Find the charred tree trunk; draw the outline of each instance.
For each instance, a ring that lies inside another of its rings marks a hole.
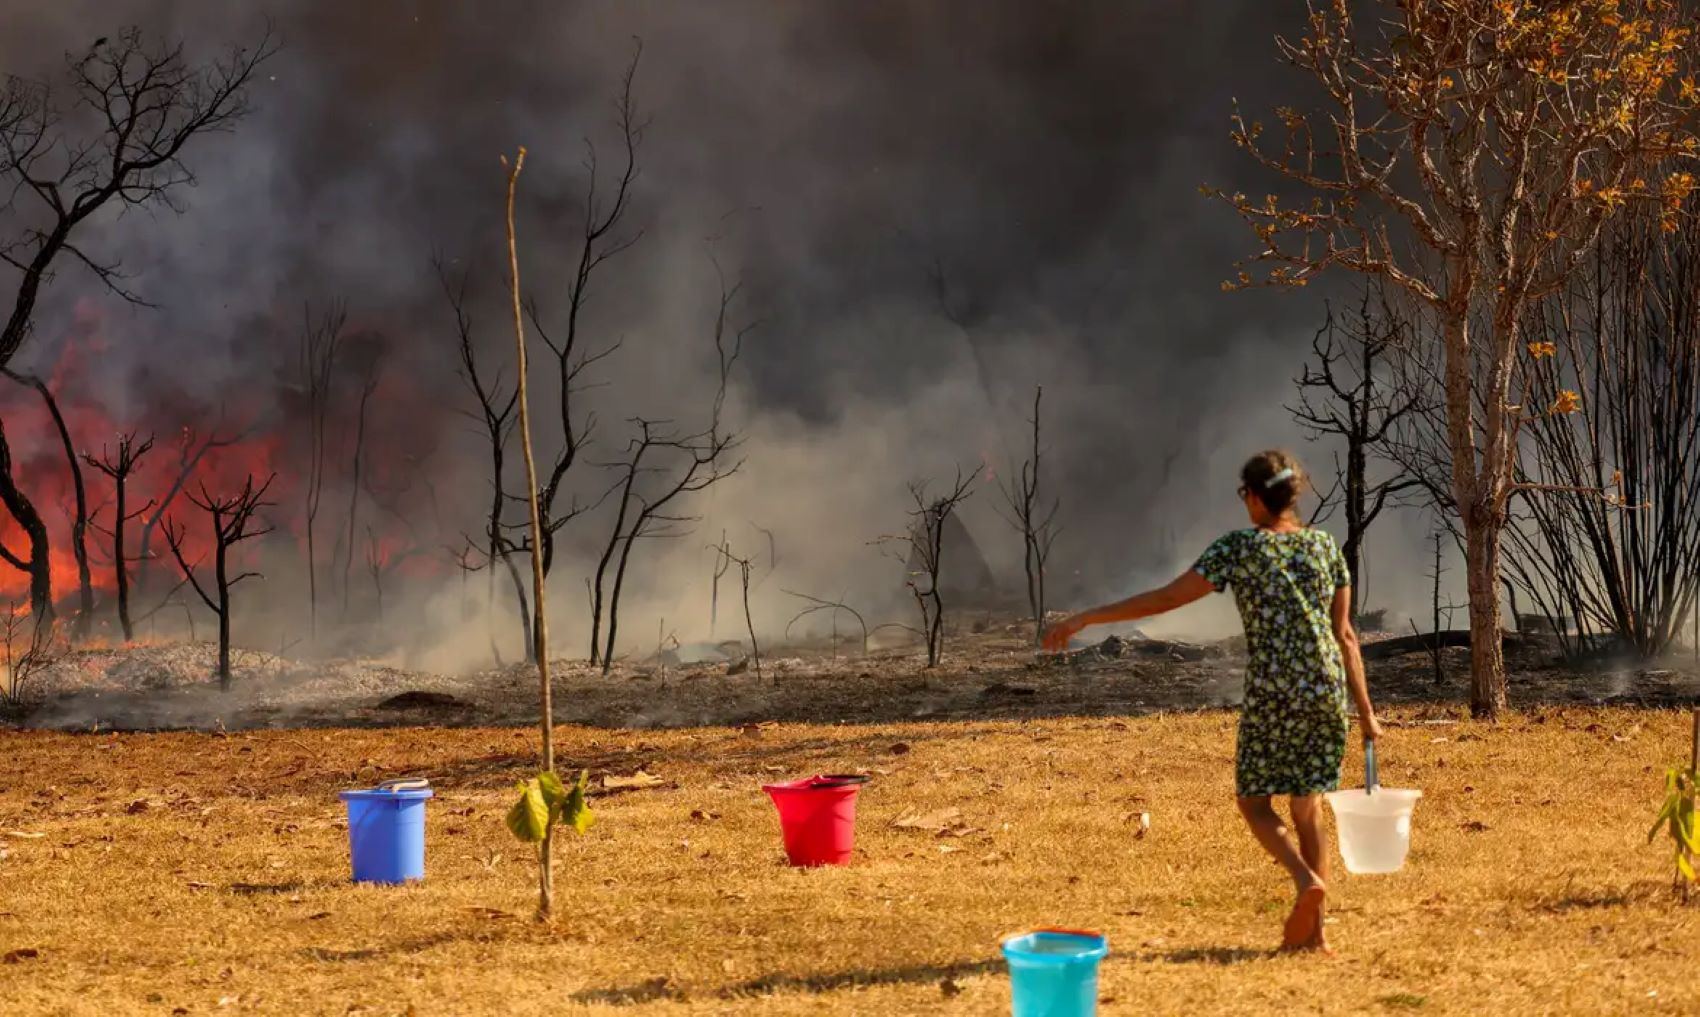
[[[119,437],[116,459],[109,457],[103,447],[101,459],[85,454],[84,461],[113,480],[115,499],[115,518],[110,534],[113,544],[114,581],[117,603],[117,612],[124,640],[128,643],[134,639],[134,628],[130,612],[130,579],[126,535],[128,523],[144,514],[149,506],[145,505],[133,513],[128,510],[129,478],[139,460],[154,446],[151,436],[137,445],[134,432]]]
[[[761,652],[754,627],[749,597],[752,566],[748,560],[741,560],[740,563],[743,604],[746,621],[746,626],[751,642],[751,649],[756,675],[759,682],[762,678]],[[834,639],[834,653],[836,656],[836,633]],[[834,624],[836,624],[836,615],[834,615]]]
[[[115,482],[115,519],[113,532],[114,566],[114,577],[118,616],[123,637],[127,643],[134,640],[134,630],[129,608],[129,577],[126,557],[125,536],[127,517],[126,509],[127,484],[123,478]]]
[[[216,432],[198,445],[194,434],[186,433],[179,454],[179,469],[167,491],[161,496],[139,530],[135,592],[140,595],[145,588],[150,567],[153,561],[152,542],[153,533],[164,521],[168,510],[176,498],[185,488],[189,480],[209,452],[236,444],[241,439],[241,435],[220,439]]]
[[[1367,458],[1363,441],[1351,441],[1348,448],[1345,493],[1348,536],[1342,547],[1351,583],[1350,617],[1356,618],[1360,612],[1362,599],[1362,583],[1360,577],[1363,539],[1366,531],[1366,501],[1365,478],[1367,470]],[[1367,423],[1361,429],[1367,431]]]
[[[738,471],[742,463],[723,466],[724,456],[740,442],[736,435],[720,430],[719,411],[725,388],[718,397],[708,430],[683,437],[656,432],[656,423],[638,418],[639,436],[632,441],[625,479],[620,483],[622,501],[616,525],[597,572],[593,609],[593,626],[598,622],[602,609],[601,588],[607,564],[617,547],[620,553],[612,590],[607,601],[608,634],[602,650],[601,664],[604,674],[610,669],[613,657],[619,601],[631,555],[637,540],[675,537],[684,532],[677,527],[695,521],[691,517],[669,514],[667,508],[679,498],[703,490]],[[650,450],[682,457],[684,461],[667,485],[652,498],[632,492],[638,477],[645,472],[640,465]],[[717,325],[716,342],[722,357],[722,387],[726,370],[738,355],[735,347],[728,355]],[[623,526],[633,503],[638,508],[629,528]],[[727,298],[723,293],[722,317]]]
[[[1008,512],[1007,521],[1022,535],[1024,568],[1029,609],[1035,625],[1035,643],[1042,642],[1046,607],[1045,588],[1045,569],[1056,532],[1055,519],[1060,503],[1053,497],[1047,506],[1042,495],[1041,387],[1035,386],[1029,458],[1020,465],[1002,491]]]
[[[915,599],[922,616],[921,635],[926,639],[928,668],[937,666],[942,654],[943,605],[941,584],[944,559],[944,532],[948,520],[969,496],[980,471],[976,470],[964,478],[959,469],[951,493],[929,500],[924,481],[910,485],[910,493],[916,507],[910,514],[913,521],[908,536],[900,539],[909,549],[909,554],[903,558],[908,575],[907,584]],[[923,590],[918,577],[924,577],[927,585]]]
[[[231,590],[243,580],[261,576],[256,572],[244,572],[232,577],[228,571],[228,552],[233,545],[272,532],[271,526],[256,526],[255,512],[271,504],[263,498],[277,475],[273,475],[256,489],[252,475],[248,476],[239,494],[226,497],[214,497],[202,486],[199,497],[190,494],[188,499],[210,517],[214,542],[214,595],[210,595],[200,582],[193,564],[188,561],[183,550],[184,531],[169,519],[164,523],[167,542],[187,581],[218,620],[218,659],[217,670],[221,691],[228,691],[231,683],[230,657],[231,637]]]
[[[614,656],[617,634],[618,607],[629,560],[634,537],[629,535],[625,539],[607,606],[608,622],[606,640],[601,660],[603,673],[607,674],[611,667]]]
[[[109,39],[103,38],[72,63],[68,102],[51,101],[59,92],[48,80],[10,80],[0,127],[8,138],[0,150],[0,176],[8,180],[14,197],[33,193],[45,210],[44,221],[0,239],[0,248],[20,275],[0,337],[0,369],[9,365],[32,330],[33,314],[43,286],[54,276],[55,260],[68,253],[121,300],[142,302],[123,287],[117,264],[95,260],[74,244],[74,232],[100,210],[173,206],[173,192],[195,179],[179,158],[197,135],[227,132],[248,113],[247,88],[257,70],[278,48],[268,32],[254,47],[234,46],[225,57],[197,65],[185,61],[182,46],[156,45],[133,27]],[[99,111],[95,137],[84,137],[83,111]]]
[[[66,422],[50,389],[41,378],[7,371],[8,376],[18,383],[34,389],[41,397],[55,426],[71,477],[73,489],[73,511],[71,531],[72,549],[78,572],[78,612],[72,624],[72,636],[79,637],[86,633],[94,612],[94,596],[87,547],[88,511],[86,490],[80,462]]]
[[[351,468],[350,497],[345,554],[342,573],[343,601],[344,617],[349,614],[351,602],[351,583],[352,563],[356,541],[359,494],[362,484],[362,461],[368,409],[370,399],[376,388],[376,376],[369,376],[363,385],[358,407]]]
[[[592,586],[590,662],[593,666],[602,662],[606,673],[607,663],[602,657],[600,648],[604,602],[604,586],[606,573],[625,535],[625,526],[632,500],[632,490],[638,476],[642,459],[649,447],[646,432],[643,438],[633,449],[632,457],[627,464],[627,473],[622,485],[619,506],[610,537],[599,559]]]
[[[113,531],[114,569],[114,579],[117,604],[117,612],[123,637],[126,642],[134,641],[134,631],[129,608],[129,577],[126,557],[125,536],[127,518],[127,478],[115,478],[115,519]]]
[[[536,663],[535,643],[532,628],[532,612],[522,574],[515,563],[512,554],[504,552],[499,556],[510,578],[516,599],[518,620],[520,625],[525,646],[524,657],[527,662]]]
[[[316,639],[319,599],[316,524],[324,488],[332,381],[346,315],[340,305],[333,305],[331,311],[315,322],[310,306],[305,310],[300,356],[301,382],[307,398],[309,439],[304,502],[304,531],[309,600],[309,635]]]
[[[3,422],[0,418],[0,499],[23,531],[28,542],[27,557],[5,549],[4,554],[7,563],[29,575],[31,611],[39,624],[51,624],[54,616],[48,533],[43,520],[30,499],[16,484],[10,447]]]
[[[1408,329],[1408,322],[1383,292],[1377,299],[1367,286],[1354,323],[1338,325],[1331,307],[1312,341],[1312,356],[1297,379],[1298,399],[1287,410],[1314,439],[1336,440],[1344,446],[1345,462],[1335,455],[1335,485],[1324,497],[1311,521],[1319,522],[1338,504],[1342,508],[1347,530],[1341,547],[1351,581],[1351,614],[1355,618],[1363,612],[1365,584],[1363,564],[1368,531],[1393,495],[1422,485],[1417,479],[1399,476],[1372,481],[1370,474],[1371,456],[1389,457],[1390,433],[1401,421],[1425,408],[1423,389],[1396,375],[1390,378],[1386,360]]]
[[[222,691],[228,691],[231,679],[230,658],[230,583],[227,571],[227,559],[228,543],[219,539],[215,551],[215,580],[217,591],[218,649],[217,673]]]
[[[531,610],[520,571],[512,560],[514,549],[504,532],[505,489],[505,450],[517,406],[518,390],[503,395],[500,371],[488,379],[480,370],[474,347],[471,319],[466,311],[465,294],[468,283],[466,276],[452,284],[444,265],[439,261],[435,267],[456,321],[457,349],[461,365],[459,375],[478,401],[478,417],[489,448],[490,505],[485,520],[485,567],[491,571],[486,586],[486,608],[492,652],[498,666],[502,663],[494,625],[496,606],[496,568],[499,561],[511,578],[517,602],[523,647],[521,656],[528,662],[536,662]]]

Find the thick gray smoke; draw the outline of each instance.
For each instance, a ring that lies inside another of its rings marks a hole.
[[[302,3],[268,5],[282,48],[252,92],[257,111],[234,135],[208,139],[188,156],[200,178],[184,213],[104,220],[90,246],[122,256],[157,311],[122,307],[73,270],[55,280],[29,358],[44,365],[95,316],[105,343],[94,391],[118,423],[188,402],[207,415],[236,402],[283,430],[273,466],[297,470],[299,399],[292,392],[303,303],[346,299],[353,328],[381,338],[389,396],[371,410],[377,455],[417,457],[431,495],[408,524],[441,544],[478,531],[486,492],[479,441],[453,409],[471,408],[455,377],[451,319],[429,265],[434,251],[473,276],[475,327],[492,368],[511,356],[501,291],[501,153],[529,146],[520,211],[524,280],[547,315],[564,297],[583,194],[586,138],[612,164],[612,102],[637,37],[644,45],[635,97],[648,122],[630,228],[643,239],[600,273],[586,325],[591,348],[624,341],[595,377],[601,439],[590,460],[613,458],[635,412],[700,423],[712,394],[714,262],[742,281],[739,320],[757,320],[727,412],[746,432],[744,473],[694,503],[695,535],[643,550],[630,624],[634,640],[653,641],[660,615],[685,638],[706,635],[708,545],[725,532],[740,552],[760,557],[757,612],[774,627],[790,614],[781,586],[883,604],[899,589],[901,568],[867,543],[905,527],[906,482],[987,464],[1000,477],[1022,449],[1033,384],[1046,386],[1046,434],[1067,532],[1055,551],[1057,600],[1118,590],[1181,566],[1213,531],[1238,523],[1233,469],[1247,451],[1294,440],[1281,406],[1321,307],[1314,295],[1221,294],[1219,284],[1251,239],[1233,216],[1196,193],[1200,182],[1256,182],[1226,137],[1232,97],[1263,107],[1295,79],[1274,60],[1273,36],[1303,16],[1296,3],[815,3]],[[0,66],[18,74],[54,73],[59,57],[131,22],[204,56],[263,29],[249,4],[13,1]],[[606,526],[592,515],[569,537],[577,553],[552,584],[562,626],[578,642],[584,563]],[[965,517],[996,569],[1014,570],[1019,545],[993,513],[995,480],[983,482]],[[418,599],[407,610],[440,632],[462,617],[457,596]],[[291,579],[269,572],[266,598],[299,600]],[[579,476],[586,498],[608,479],[591,467]],[[933,277],[942,272],[952,315],[943,314]]]

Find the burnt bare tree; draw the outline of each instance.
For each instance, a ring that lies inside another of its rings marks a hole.
[[[367,572],[372,584],[375,601],[376,622],[381,626],[384,620],[383,583],[389,564],[383,552],[379,541],[372,527],[368,524],[363,557]]]
[[[1616,219],[1583,269],[1567,285],[1539,304],[1525,328],[1529,341],[1519,364],[1527,416],[1520,429],[1519,490],[1506,531],[1506,562],[1514,588],[1530,597],[1569,652],[1582,652],[1601,637],[1643,658],[1657,658],[1673,645],[1687,616],[1700,604],[1700,218],[1686,210],[1675,223],[1638,209]]]
[[[625,230],[623,224],[631,205],[639,170],[637,158],[647,124],[637,112],[632,89],[643,50],[641,42],[636,42],[615,105],[615,123],[620,135],[619,160],[609,195],[602,188],[601,166],[596,146],[586,138],[583,164],[586,180],[574,271],[566,286],[564,318],[558,327],[545,327],[545,316],[534,299],[525,308],[532,327],[555,359],[559,448],[537,495],[544,522],[541,553],[544,575],[552,572],[557,536],[570,522],[601,504],[584,505],[572,498],[566,481],[593,438],[597,423],[593,411],[579,417],[576,401],[584,386],[580,379],[586,369],[616,352],[621,344],[616,340],[591,353],[584,350],[583,313],[589,304],[598,270],[636,244],[643,236],[642,229]]]
[[[0,559],[29,577],[31,614],[36,623],[51,629],[54,618],[49,543],[45,522],[31,500],[12,480],[12,459],[9,443],[6,439],[4,417],[0,414],[0,500],[17,523],[27,542],[27,551],[19,552],[0,543]]]
[[[152,435],[138,442],[136,433],[132,432],[118,437],[116,455],[109,453],[103,444],[99,459],[88,453],[83,454],[87,464],[112,480],[114,488],[114,518],[109,533],[112,544],[112,560],[118,616],[124,640],[134,640],[134,628],[130,613],[130,559],[127,554],[126,535],[129,523],[145,514],[152,502],[148,502],[132,512],[129,508],[129,478],[142,458],[152,449],[154,442]]]
[[[57,662],[66,648],[61,638],[56,637],[50,626],[43,625],[16,601],[7,604],[5,617],[0,620],[0,666],[5,670],[0,676],[0,702],[15,707],[22,706],[26,686],[45,669]]]
[[[620,471],[616,520],[598,562],[592,585],[592,663],[600,662],[605,673],[611,668],[618,629],[618,609],[633,551],[639,541],[675,538],[685,535],[696,518],[675,513],[672,507],[680,498],[702,491],[737,472],[742,461],[728,462],[729,455],[739,444],[738,435],[715,428],[680,437],[664,423],[635,417],[631,422],[638,432],[629,443],[625,460],[616,466]],[[601,625],[605,616],[607,621],[605,636]]]
[[[904,558],[908,572],[905,583],[915,600],[922,619],[921,632],[926,642],[928,667],[936,667],[942,654],[944,605],[942,585],[945,557],[945,535],[948,521],[971,493],[981,470],[977,469],[965,477],[959,468],[949,493],[936,497],[928,496],[926,482],[917,482],[910,485],[910,494],[915,506],[910,514],[912,521],[908,534],[901,538],[885,538],[885,542],[895,542],[908,547],[908,554]]]
[[[319,600],[316,536],[316,524],[324,489],[327,464],[327,439],[331,426],[329,418],[333,392],[333,377],[346,319],[345,307],[338,303],[315,319],[310,305],[305,307],[299,354],[300,385],[305,398],[308,421],[308,458],[304,488],[304,539],[309,599],[309,634],[316,638]]]
[[[230,551],[236,544],[271,533],[274,528],[255,519],[257,511],[274,503],[265,501],[265,494],[275,479],[275,472],[256,488],[252,474],[246,477],[242,489],[234,495],[214,496],[202,484],[199,494],[187,494],[189,501],[209,516],[214,543],[213,556],[212,596],[196,574],[199,562],[191,564],[184,555],[185,530],[172,518],[167,518],[164,527],[166,540],[185,578],[218,620],[218,656],[217,673],[222,691],[230,687],[231,590],[245,579],[261,577],[259,572],[246,571],[230,575]]]
[[[56,430],[72,483],[71,545],[78,572],[78,608],[72,627],[73,638],[86,634],[94,613],[94,598],[87,544],[87,534],[90,517],[87,494],[78,454],[65,418],[51,389],[39,376],[6,368],[5,375],[16,383],[32,389],[40,396]]]
[[[1313,439],[1344,445],[1345,461],[1340,463],[1336,449],[1336,482],[1325,502],[1341,506],[1347,531],[1342,547],[1352,584],[1352,616],[1359,615],[1363,600],[1362,561],[1368,530],[1394,496],[1423,487],[1421,482],[1399,472],[1372,478],[1371,459],[1380,457],[1400,421],[1420,408],[1421,388],[1401,382],[1406,377],[1391,370],[1389,358],[1403,338],[1404,322],[1383,289],[1365,287],[1355,321],[1342,326],[1329,305],[1323,326],[1313,336],[1312,353],[1296,383],[1299,395],[1288,411]]]
[[[137,569],[135,579],[136,594],[141,595],[145,590],[155,556],[152,547],[153,534],[160,527],[175,499],[184,491],[188,482],[209,454],[238,444],[245,435],[240,432],[221,437],[216,428],[203,439],[192,429],[184,428],[177,441],[178,461],[172,481],[163,493],[151,501],[152,511],[147,512],[138,533]]]
[[[1450,629],[1451,617],[1456,605],[1442,602],[1442,582],[1445,571],[1443,560],[1443,551],[1446,534],[1438,529],[1432,534],[1433,560],[1429,576],[1431,583],[1431,629],[1427,646],[1431,661],[1433,682],[1437,688],[1446,684],[1443,649],[1443,634]],[[1414,634],[1419,634],[1414,620],[1410,623]]]
[[[342,575],[343,609],[345,617],[350,609],[351,595],[351,574],[357,539],[357,524],[360,491],[366,486],[362,460],[365,448],[368,413],[371,398],[377,390],[382,351],[379,347],[362,367],[360,396],[357,405],[350,471],[350,497],[344,546]]]
[[[259,67],[276,51],[269,32],[253,46],[233,47],[222,57],[198,65],[188,61],[181,46],[154,44],[137,29],[128,29],[66,59],[67,88],[55,88],[50,81],[10,77],[0,84],[0,188],[8,194],[0,236],[0,261],[17,273],[4,326],[0,328],[0,368],[8,369],[31,333],[38,300],[62,263],[76,263],[119,298],[140,305],[146,302],[128,287],[122,265],[80,246],[83,225],[105,210],[180,209],[175,194],[195,180],[182,156],[196,137],[230,131],[249,111],[247,89]],[[52,621],[53,597],[46,531],[38,511],[15,481],[5,427],[0,421],[0,498],[31,544],[28,557],[7,550],[6,560],[30,573],[32,613],[41,624]]]
[[[250,110],[246,89],[261,64],[277,51],[269,33],[255,45],[234,47],[224,57],[199,66],[186,62],[182,47],[153,44],[137,29],[126,29],[114,37],[102,38],[81,55],[68,56],[69,103],[47,82],[10,77],[0,91],[0,176],[12,185],[14,195],[34,200],[15,236],[0,247],[4,260],[21,274],[10,315],[0,337],[0,366],[8,366],[30,332],[37,298],[61,255],[80,263],[117,296],[139,303],[139,297],[123,285],[125,277],[119,263],[95,257],[74,243],[74,233],[104,208],[165,207],[177,211],[175,192],[196,181],[181,155],[196,136],[230,131]]]
[[[710,640],[714,639],[717,631],[720,582],[730,569],[731,561],[725,551],[729,546],[726,531],[722,530],[722,540],[713,548],[716,552],[713,568],[711,572],[711,595]]]
[[[1031,444],[1026,458],[1000,487],[1007,512],[1005,519],[1022,537],[1025,578],[1030,613],[1035,625],[1035,643],[1042,643],[1045,615],[1045,569],[1058,528],[1055,523],[1061,500],[1043,493],[1041,468],[1043,455],[1041,436],[1041,413],[1042,387],[1035,385],[1031,429]]]
[[[521,572],[514,560],[515,543],[506,536],[504,513],[508,500],[504,487],[508,443],[516,425],[517,389],[506,386],[499,368],[492,376],[481,373],[475,347],[473,325],[466,304],[467,274],[453,281],[440,260],[436,262],[436,271],[455,319],[459,377],[477,401],[477,412],[461,411],[477,423],[488,450],[490,502],[484,522],[481,566],[473,566],[468,558],[461,558],[463,568],[486,570],[486,613],[493,620],[496,594],[496,568],[501,567],[509,577],[515,597],[524,648],[523,657],[529,662],[535,659],[530,600]],[[490,632],[493,653],[500,664],[501,657],[494,631]]]
[[[612,465],[619,477],[611,491],[618,499],[615,519],[591,582],[591,663],[601,663],[605,674],[611,667],[617,631],[619,599],[636,542],[683,536],[696,518],[677,514],[675,502],[701,491],[738,472],[743,461],[727,461],[742,442],[738,433],[723,429],[722,415],[732,371],[755,324],[732,325],[730,315],[742,284],[728,283],[721,274],[719,300],[712,332],[719,378],[706,429],[681,436],[666,422],[634,417],[630,422],[637,432],[628,444],[625,459]],[[607,629],[605,639],[601,625],[606,611]]]
[[[753,570],[753,564],[749,559],[738,556],[724,537],[722,541],[715,549],[719,559],[730,565],[735,564],[739,567],[742,595],[742,601],[746,623],[746,630],[750,639],[751,657],[758,680],[762,678],[762,669],[760,649],[753,623],[753,616],[750,603],[751,577]]]

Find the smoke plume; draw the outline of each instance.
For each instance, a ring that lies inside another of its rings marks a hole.
[[[484,445],[462,413],[476,408],[457,376],[453,325],[431,259],[468,276],[474,333],[489,371],[511,363],[511,324],[504,311],[500,154],[528,146],[519,211],[523,284],[545,317],[563,311],[593,149],[607,185],[619,138],[611,119],[621,77],[642,40],[634,94],[645,125],[627,251],[599,270],[583,325],[587,349],[621,346],[589,372],[598,439],[575,474],[581,499],[594,502],[637,414],[703,426],[716,386],[712,329],[721,276],[741,284],[733,313],[753,329],[734,377],[725,419],[744,433],[740,474],[689,503],[690,534],[639,548],[625,610],[632,649],[646,649],[663,623],[683,639],[707,638],[712,546],[724,538],[756,563],[757,625],[777,630],[798,607],[785,588],[902,612],[902,568],[871,543],[907,526],[907,483],[979,468],[988,472],[963,516],[994,568],[1014,581],[1021,545],[994,512],[997,484],[1023,452],[1033,385],[1045,385],[1045,441],[1065,532],[1054,555],[1053,604],[1120,591],[1183,566],[1214,532],[1239,523],[1233,472],[1246,452],[1295,440],[1281,407],[1321,309],[1315,295],[1221,294],[1219,284],[1250,240],[1236,218],[1197,195],[1198,184],[1257,180],[1226,136],[1234,96],[1263,107],[1296,82],[1274,59],[1273,37],[1303,13],[1293,5],[1051,2],[768,4],[329,3],[271,3],[270,26],[283,45],[251,92],[256,111],[234,133],[201,139],[186,158],[198,177],[182,212],[103,218],[84,245],[121,259],[154,309],[129,308],[69,266],[54,279],[23,359],[60,379],[77,441],[93,449],[134,427],[160,434],[154,484],[174,466],[184,427],[249,435],[243,448],[211,457],[209,484],[276,469],[280,540],[266,545],[264,583],[241,591],[251,632],[280,644],[303,635],[305,590],[297,543],[307,437],[298,350],[305,310],[345,302],[349,317],[320,526],[329,574],[394,560],[381,594],[393,649],[440,667],[486,662],[485,577],[462,575],[447,551],[479,533],[488,496]],[[267,30],[266,17],[241,5],[70,0],[12,16],[0,58],[9,73],[51,76],[95,39],[132,23],[202,60]],[[603,510],[572,523],[550,587],[559,641],[584,652],[584,580],[610,524]],[[21,467],[57,511],[64,470],[38,405],[12,391],[3,409],[18,425]],[[349,464],[364,365],[374,368],[362,493],[353,491]],[[519,652],[508,591],[500,584],[494,614],[507,660]],[[355,554],[335,550],[352,495],[362,516]],[[537,376],[536,417],[549,423],[553,385]],[[517,449],[509,455],[511,491],[521,491]],[[361,580],[365,615],[377,590]],[[547,461],[555,431],[537,435]]]

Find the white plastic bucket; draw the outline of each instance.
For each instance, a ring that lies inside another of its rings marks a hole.
[[[1372,791],[1361,788],[1331,792],[1324,795],[1335,815],[1341,854],[1348,871],[1355,874],[1380,874],[1398,871],[1403,865],[1409,849],[1412,813],[1417,800],[1422,794],[1421,790],[1377,787]]]

